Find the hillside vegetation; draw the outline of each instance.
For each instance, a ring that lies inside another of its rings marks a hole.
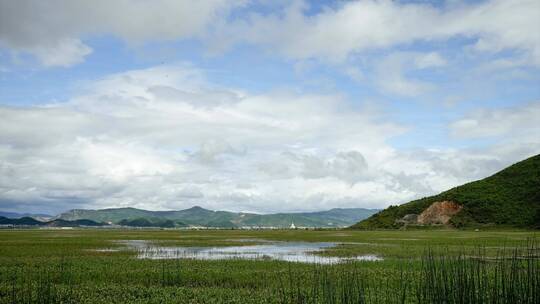
[[[9,218],[0,216],[0,226],[19,226],[52,227],[96,227],[103,226],[103,224],[91,220],[85,219],[81,219],[70,221],[69,220],[57,219],[49,221],[39,221],[35,219],[30,217],[14,218]]]
[[[398,206],[392,206],[350,227],[356,229],[401,228],[404,224],[399,222],[404,216],[413,214],[418,215],[435,202],[450,201],[460,204],[463,208],[451,218],[449,224],[455,227],[470,227],[488,225],[527,228],[540,228],[540,154],[513,165],[489,177],[454,188],[434,196],[427,197]]]

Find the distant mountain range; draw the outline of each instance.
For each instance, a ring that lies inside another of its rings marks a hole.
[[[6,212],[0,211],[0,217],[10,218],[15,219],[25,217],[29,217],[42,220],[43,221],[49,220],[53,218],[54,216],[49,215],[45,214],[40,214],[24,213]]]
[[[351,227],[358,229],[402,228],[408,226],[444,225],[458,227],[469,227],[492,226],[528,228],[540,228],[540,155],[536,155],[513,165],[487,178],[460,186],[441,193],[437,195],[420,199],[398,206],[392,206],[375,214]]]
[[[384,229],[401,228],[409,226],[429,226],[436,225],[460,227],[494,226],[528,228],[540,228],[540,154],[513,165],[489,177],[454,188],[434,196],[427,197],[398,206],[391,206],[384,210],[356,208],[343,209],[339,208],[317,212],[261,214],[221,211],[213,211],[196,206],[188,209],[175,211],[151,211],[133,208],[117,208],[96,210],[74,209],[53,217],[42,214],[20,214],[8,212],[0,212],[0,225],[64,227],[114,225],[137,227],[203,227],[226,228],[261,227],[289,228],[293,222],[296,227],[309,227],[332,228],[352,226],[353,229]]]
[[[84,226],[89,227],[93,227],[104,226],[104,224],[95,222],[90,220],[79,220],[69,221],[60,219],[56,219],[48,221],[40,221],[36,219],[31,217],[11,218],[0,216],[0,225],[7,226],[28,226],[51,227],[82,227]]]
[[[119,208],[95,210],[75,209],[61,214],[56,218],[70,221],[84,219],[100,222],[142,227],[156,226],[161,227],[177,227],[196,226],[229,228],[238,227],[275,227],[282,228],[289,227],[293,223],[298,227],[346,227],[370,216],[378,211],[374,209],[353,208],[345,209],[337,208],[326,211],[316,212],[293,213],[262,214],[230,212],[226,211],[213,211],[196,206],[188,209],[175,211],[151,211],[133,208]]]
[[[296,227],[324,228],[347,227],[380,211],[376,209],[352,208],[337,208],[325,211],[315,212],[266,214],[240,213],[224,211],[213,211],[196,206],[188,209],[173,211],[154,211],[132,208],[116,208],[96,210],[80,209],[74,209],[56,216],[41,214],[36,214],[5,212],[0,212],[0,225],[15,226],[75,227],[80,226],[105,226],[111,224],[132,227],[160,227],[164,228],[197,227],[226,228],[257,227],[289,228],[293,222]]]

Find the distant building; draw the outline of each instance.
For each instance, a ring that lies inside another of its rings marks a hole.
[[[296,229],[296,227],[293,221],[290,226],[290,229]]]

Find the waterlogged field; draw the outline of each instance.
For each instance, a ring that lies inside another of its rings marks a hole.
[[[273,231],[248,231],[96,230],[80,229],[76,230],[0,230],[0,303],[478,303],[540,303],[540,249],[536,232],[522,231],[311,231],[295,230]]]

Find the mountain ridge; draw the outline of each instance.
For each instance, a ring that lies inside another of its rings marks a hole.
[[[276,227],[283,228],[288,227],[294,222],[296,226],[307,227],[346,227],[378,211],[378,209],[352,208],[334,208],[329,210],[312,212],[262,214],[213,210],[206,209],[198,205],[187,209],[162,211],[152,211],[130,207],[122,208],[90,209],[73,209],[60,214],[55,218],[66,220],[88,219],[99,222],[118,224],[122,221],[129,223],[136,220],[143,223],[142,219],[156,222],[168,220],[179,223],[178,226],[191,226],[224,227],[228,228],[249,226],[254,227]]]
[[[13,219],[21,218],[25,217],[29,217],[42,220],[43,219],[50,219],[54,217],[52,216],[47,214],[33,213],[20,213],[16,212],[0,211],[0,217],[3,217]]]
[[[70,221],[61,219],[56,219],[48,221],[42,221],[35,219],[31,217],[11,218],[0,216],[0,226],[25,226],[48,227],[99,227],[105,225],[91,220],[83,219]]]

